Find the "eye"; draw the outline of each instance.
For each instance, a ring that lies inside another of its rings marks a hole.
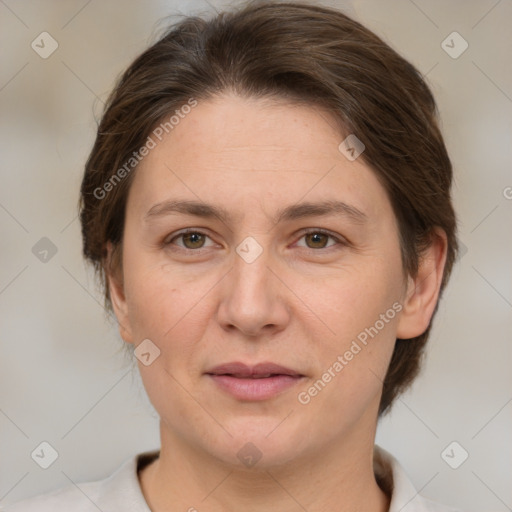
[[[207,239],[211,240],[209,236],[199,230],[189,229],[177,234],[163,243],[166,245],[175,245],[185,250],[197,250],[209,247],[205,244]],[[303,234],[299,240],[305,239],[306,243],[305,247],[311,249],[326,249],[335,245],[346,245],[346,242],[327,231],[320,229],[311,229]],[[335,242],[327,246],[329,239]],[[174,242],[181,239],[181,244]]]
[[[306,247],[312,249],[324,249],[332,246],[333,245],[345,245],[343,241],[337,237],[326,231],[319,229],[313,229],[306,232],[301,238],[302,239],[304,238],[306,242]],[[328,240],[330,238],[336,242],[330,246],[327,246]]]
[[[193,250],[200,249],[205,247],[205,240],[210,237],[200,231],[190,229],[183,232],[179,233],[169,240],[165,242],[165,245],[173,244],[184,249]],[[180,239],[182,240],[182,245],[179,244],[174,244],[174,241]]]

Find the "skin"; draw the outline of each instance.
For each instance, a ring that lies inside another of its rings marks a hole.
[[[396,219],[385,191],[361,157],[351,162],[337,149],[344,137],[328,113],[313,107],[226,94],[198,104],[140,163],[128,196],[121,268],[108,277],[114,309],[124,341],[136,345],[149,338],[162,352],[149,366],[138,364],[149,398],[160,416],[161,456],[139,474],[142,490],[151,510],[248,511],[295,511],[360,510],[380,512],[388,510],[389,499],[376,483],[371,462],[383,379],[397,338],[410,338],[425,332],[437,301],[446,253],[446,236],[438,229],[415,277],[403,275]],[[247,363],[275,362],[305,375],[294,387],[259,403],[239,400],[220,389],[205,372],[216,365],[234,361]],[[306,406],[298,401],[297,394],[309,388],[346,352],[357,335],[375,323],[396,302],[403,308]],[[273,222],[276,211],[295,203],[331,200],[340,200],[364,213],[364,220],[333,214]],[[151,208],[170,199],[199,200],[224,207],[233,218],[226,221],[180,213],[146,217]],[[248,236],[254,237],[264,252],[249,264],[234,250]],[[253,467],[246,467],[236,455],[247,442],[252,442],[263,456]],[[177,236],[185,228],[193,228],[206,235],[193,239]],[[327,229],[334,237],[304,234],[308,228]]]

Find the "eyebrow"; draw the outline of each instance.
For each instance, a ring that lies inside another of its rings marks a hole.
[[[273,220],[276,224],[283,221],[288,221],[317,216],[321,216],[336,215],[345,217],[357,224],[362,224],[368,220],[367,215],[359,209],[344,202],[335,200],[329,200],[321,202],[306,202],[290,205],[278,211]],[[203,218],[217,218],[222,222],[226,224],[233,221],[233,216],[223,207],[199,201],[191,200],[169,200],[156,204],[149,209],[144,216],[145,221],[173,214],[184,214],[191,215]]]

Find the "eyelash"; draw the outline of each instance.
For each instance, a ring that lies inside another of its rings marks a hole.
[[[323,251],[334,248],[337,246],[345,246],[349,245],[347,241],[334,235],[329,231],[319,228],[310,228],[302,232],[300,239],[310,234],[320,234],[325,235],[334,240],[337,243],[328,247],[313,249],[315,248],[302,247],[305,249],[316,252]],[[164,246],[174,245],[173,241],[191,233],[201,235],[211,239],[207,234],[200,230],[192,228],[189,228],[178,233],[169,240],[164,242]],[[201,247],[197,249],[190,249],[185,247],[176,246],[180,250],[188,252],[200,253],[204,250],[209,248],[206,247]]]

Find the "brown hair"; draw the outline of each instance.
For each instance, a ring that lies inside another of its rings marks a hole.
[[[440,227],[445,231],[448,241],[447,257],[441,289],[446,285],[457,252],[456,221],[450,197],[452,167],[438,126],[435,100],[419,72],[372,32],[339,11],[305,3],[280,3],[263,1],[251,3],[235,11],[219,13],[211,21],[191,16],[170,27],[161,38],[134,61],[119,79],[107,102],[94,145],[86,165],[81,190],[80,215],[83,239],[83,254],[94,266],[104,287],[106,308],[111,311],[110,296],[106,279],[106,242],[111,241],[117,250],[112,270],[119,269],[126,201],[137,163],[132,161],[133,171],[126,164],[146,142],[155,126],[193,99],[199,102],[229,90],[243,96],[281,98],[329,109],[346,133],[354,133],[366,146],[361,158],[372,168],[387,192],[398,221],[404,273],[415,276],[422,250],[429,245],[433,228]],[[418,373],[423,352],[430,330],[430,326],[424,334],[409,340],[397,340],[383,387],[379,416],[387,410],[397,395],[407,387]]]

